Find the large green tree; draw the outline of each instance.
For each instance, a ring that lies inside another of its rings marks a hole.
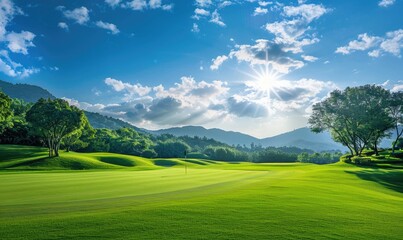
[[[396,138],[392,145],[392,153],[394,153],[395,148],[398,141],[402,135],[403,133],[403,128],[400,127],[403,123],[403,93],[401,92],[393,92],[390,97],[390,103],[388,107],[388,110],[390,115],[393,120],[393,123],[396,134]]]
[[[11,122],[10,120],[12,115],[11,106],[11,98],[7,96],[7,95],[0,91],[0,133],[2,133],[6,128],[11,126]]]
[[[349,149],[352,155],[361,155],[363,149],[367,147],[373,147],[376,152],[379,140],[386,135],[386,131],[393,127],[393,121],[387,109],[390,102],[390,92],[379,86],[370,85],[355,87],[347,87],[344,91],[336,90],[330,93],[329,97],[323,101],[318,103],[313,106],[313,111],[309,119],[310,129],[315,132],[321,132],[325,130],[329,130],[334,140],[341,143]]]
[[[49,149],[49,156],[59,156],[59,150],[62,139],[66,136],[81,128],[85,122],[85,116],[83,111],[74,106],[70,106],[67,101],[60,99],[50,100],[52,99],[41,99],[33,105],[26,115],[26,119],[30,124],[33,130],[41,136],[45,141]]]

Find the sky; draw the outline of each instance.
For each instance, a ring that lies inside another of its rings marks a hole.
[[[272,136],[306,126],[312,105],[324,99],[332,90],[367,84],[380,85],[392,91],[403,91],[403,0],[377,0],[355,1],[325,0],[321,1],[307,0],[280,1],[258,0],[30,0],[0,0],[0,79],[14,83],[25,83],[41,86],[59,98],[66,100],[82,109],[95,112],[121,119],[141,128],[156,129],[191,125],[242,132],[260,138]]]

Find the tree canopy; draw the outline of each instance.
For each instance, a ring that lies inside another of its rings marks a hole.
[[[396,120],[392,117],[390,109],[393,97],[389,91],[379,86],[373,85],[365,85],[357,87],[347,87],[344,91],[336,90],[330,93],[329,97],[323,101],[318,103],[313,106],[313,111],[309,119],[310,129],[315,132],[321,132],[325,130],[329,130],[334,140],[341,143],[349,149],[352,155],[361,155],[363,149],[368,147],[374,149],[377,154],[378,145],[381,139],[389,134],[387,132],[395,126]]]
[[[52,99],[41,99],[33,105],[26,115],[26,119],[31,125],[34,131],[44,138],[49,149],[49,156],[59,156],[60,143],[65,136],[81,128],[85,122],[85,116],[83,111],[74,106],[70,106],[67,101],[60,99],[50,100]]]

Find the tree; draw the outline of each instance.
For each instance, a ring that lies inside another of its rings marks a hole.
[[[390,99],[390,103],[388,109],[390,115],[393,120],[394,130],[395,128],[396,134],[396,138],[394,142],[393,140],[392,147],[392,153],[394,153],[396,146],[396,144],[403,133],[403,128],[399,128],[403,122],[403,93],[401,92],[395,92],[391,94]]]
[[[381,138],[386,135],[386,131],[392,127],[393,122],[387,110],[389,100],[390,92],[379,86],[370,85],[355,87],[347,87],[344,91],[336,90],[330,93],[330,97],[314,105],[312,114],[309,119],[310,129],[315,132],[321,132],[325,130],[329,130],[334,140],[349,148],[351,155],[361,155],[363,149],[369,146],[373,146],[375,151],[377,151],[377,145]]]
[[[41,99],[33,105],[26,115],[26,119],[30,124],[33,130],[39,134],[45,141],[49,149],[49,157],[55,156],[59,156],[59,150],[62,139],[66,136],[81,128],[85,121],[85,116],[83,111],[74,106],[70,106],[67,101],[60,99],[50,100],[52,99]]]
[[[80,128],[68,134],[63,138],[62,143],[68,153],[71,149],[72,150],[74,151],[79,149],[86,148],[89,144],[89,139],[93,138],[95,133],[95,131],[90,124],[87,118],[85,116],[83,120],[84,121]]]
[[[11,123],[10,119],[12,115],[11,106],[11,99],[7,95],[2,92],[0,92],[0,133],[1,133],[8,127],[12,126]]]

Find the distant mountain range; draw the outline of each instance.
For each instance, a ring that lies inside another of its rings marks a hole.
[[[147,131],[153,134],[171,134],[175,136],[195,136],[212,138],[218,141],[226,143],[230,145],[245,145],[249,147],[252,143],[256,145],[261,145],[264,147],[273,146],[275,147],[292,146],[309,149],[316,151],[337,150],[345,151],[346,148],[332,140],[329,133],[322,133],[316,134],[312,132],[307,128],[302,128],[275,136],[261,139],[253,137],[249,135],[237,132],[229,131],[225,131],[217,128],[209,129],[197,126],[186,126],[184,127],[177,127],[153,131]]]

